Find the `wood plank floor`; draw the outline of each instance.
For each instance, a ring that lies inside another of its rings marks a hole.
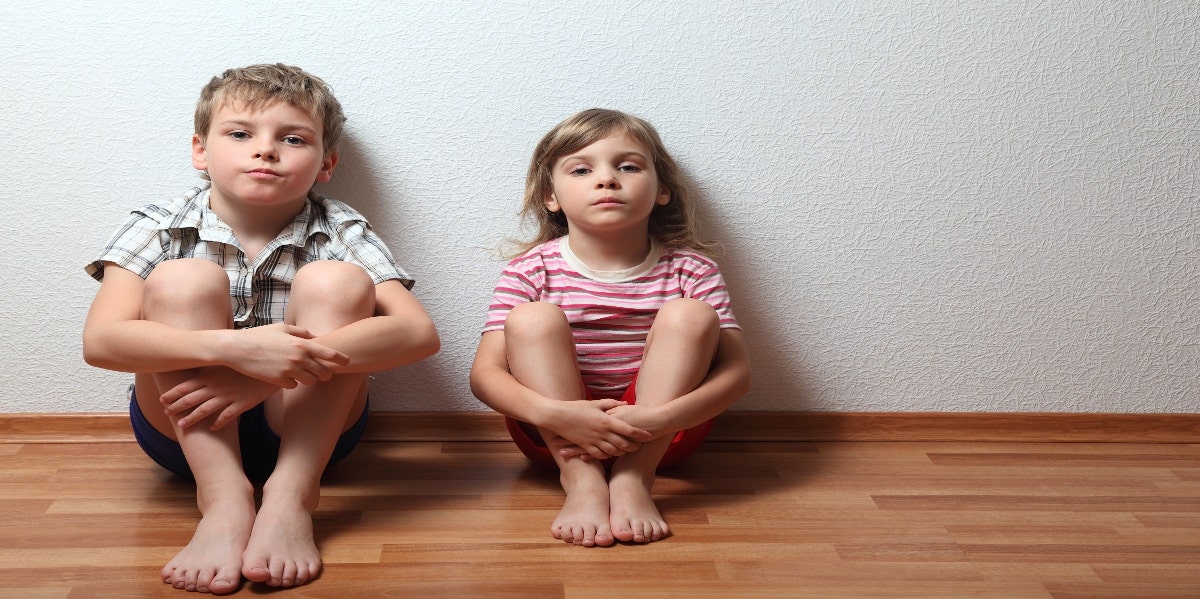
[[[315,525],[327,567],[317,581],[286,593],[293,597],[618,597],[1015,598],[1200,598],[1200,444],[937,442],[710,442],[688,463],[660,478],[655,493],[675,535],[659,543],[587,549],[561,544],[547,533],[562,498],[554,477],[531,468],[509,442],[365,441],[328,479]],[[158,570],[188,539],[198,518],[190,486],[161,472],[132,442],[0,443],[0,597],[183,597],[159,581]],[[271,589],[247,584],[235,596],[263,594]]]

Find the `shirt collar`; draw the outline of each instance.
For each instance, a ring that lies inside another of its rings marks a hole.
[[[209,206],[209,185],[196,189],[185,197],[185,202],[172,218],[164,222],[159,228],[164,230],[181,229],[195,229],[202,240],[238,245],[234,233]],[[318,233],[332,236],[334,232],[334,224],[329,222],[324,204],[320,196],[310,192],[302,211],[279,233],[270,245],[281,244],[289,244],[304,248],[309,238]]]

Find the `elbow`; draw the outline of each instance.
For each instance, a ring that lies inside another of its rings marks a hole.
[[[440,337],[431,319],[425,322],[415,333],[414,337],[422,359],[433,355],[439,352],[441,348],[441,344]]]
[[[83,336],[82,349],[82,356],[86,364],[94,367],[107,369],[111,369],[105,354],[102,350],[102,344],[92,335],[85,331]]]

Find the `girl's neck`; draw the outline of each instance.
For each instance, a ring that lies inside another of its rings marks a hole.
[[[597,271],[619,271],[629,269],[642,264],[651,249],[651,241],[647,231],[640,231],[610,235],[597,235],[575,230],[570,230],[567,241],[571,251],[580,260],[590,268]]]

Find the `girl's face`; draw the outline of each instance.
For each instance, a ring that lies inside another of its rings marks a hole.
[[[603,138],[585,147],[556,160],[552,170],[552,192],[544,201],[551,212],[563,211],[570,231],[605,232],[627,232],[631,226],[648,230],[650,214],[655,205],[666,205],[670,199],[669,189],[659,183],[652,156],[647,147],[623,133],[618,133]]]

